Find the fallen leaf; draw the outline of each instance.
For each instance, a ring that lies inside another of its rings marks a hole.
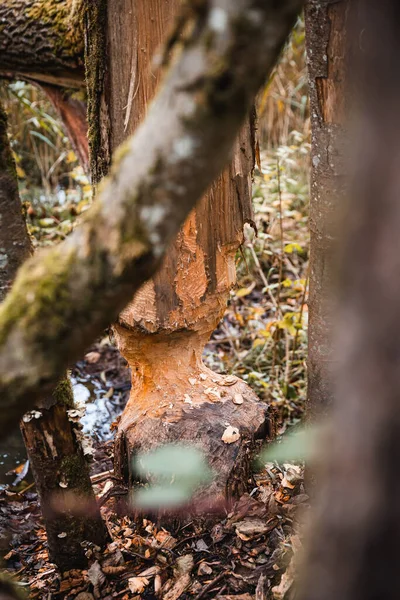
[[[199,565],[197,573],[200,576],[209,575],[213,572],[211,567],[205,562],[201,562]]]
[[[145,577],[133,577],[128,579],[128,583],[129,589],[132,593],[137,593],[142,594],[145,589],[149,583],[149,580]]]
[[[91,566],[88,571],[88,576],[89,580],[92,584],[94,589],[93,588],[94,595],[96,599],[101,598],[101,594],[100,590],[106,581],[106,577],[102,570],[100,565],[98,561],[95,561]]]
[[[235,524],[236,533],[240,537],[241,535],[247,537],[261,534],[266,533],[270,529],[267,523],[260,519],[246,519],[246,520],[239,522]]]
[[[101,356],[99,352],[93,351],[88,353],[87,353],[84,358],[89,364],[94,364],[98,362]]]

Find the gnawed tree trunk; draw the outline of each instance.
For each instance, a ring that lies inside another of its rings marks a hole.
[[[83,0],[16,0],[0,0],[0,77],[19,79],[27,78],[33,81],[59,85],[68,88],[82,87],[84,82],[82,18]]]
[[[65,241],[29,259],[22,267],[10,292],[0,307],[0,428],[3,432],[41,397],[52,390],[66,369],[121,312],[137,290],[156,272],[167,249],[192,209],[227,163],[238,134],[260,87],[271,72],[303,4],[302,0],[228,0],[208,0],[200,12],[189,15],[184,44],[176,53],[155,100],[151,104],[141,126],[119,151],[110,174],[102,183],[95,203]],[[182,153],[181,139],[193,141],[190,154]],[[163,220],[149,220],[149,214],[162,209]]]
[[[307,0],[305,11],[307,58],[310,86],[310,106],[312,129],[310,227],[310,276],[309,295],[308,406],[307,415],[312,418],[325,411],[332,401],[332,382],[331,373],[334,354],[332,346],[332,316],[336,287],[337,257],[338,251],[336,226],[342,213],[345,194],[345,169],[343,136],[345,123],[345,110],[349,87],[346,83],[346,56],[349,0]]]
[[[400,488],[398,474],[400,455],[400,327],[399,314],[400,292],[400,172],[399,167],[400,145],[398,132],[400,127],[400,73],[398,68],[400,13],[400,4],[395,0],[365,0],[357,4],[364,15],[352,33],[361,69],[352,68],[352,79],[357,81],[356,115],[357,127],[352,137],[356,142],[355,159],[351,166],[354,177],[350,203],[347,209],[346,238],[343,243],[342,286],[338,318],[340,362],[335,393],[331,440],[326,449],[329,455],[325,465],[324,477],[319,478],[317,503],[313,516],[313,535],[309,541],[310,553],[300,600],[397,600],[400,596],[399,562],[400,558]]]
[[[102,545],[106,539],[106,530],[97,508],[90,480],[88,463],[82,446],[79,420],[74,409],[72,389],[69,381],[66,377],[58,385],[48,399],[38,402],[35,410],[23,417],[21,428],[40,501],[47,533],[50,559],[62,570],[86,566],[86,559],[82,542],[87,541]],[[4,298],[18,269],[31,253],[31,245],[23,215],[18,191],[16,170],[7,136],[7,118],[0,105],[0,301]]]
[[[248,124],[241,131],[230,167],[221,175],[188,218],[155,277],[144,286],[120,316],[115,328],[117,344],[132,368],[132,388],[130,398],[119,423],[115,454],[116,471],[132,482],[131,463],[136,453],[166,443],[185,441],[200,447],[217,476],[207,491],[213,502],[240,494],[247,488],[252,447],[256,438],[264,437],[268,429],[268,407],[260,402],[250,388],[238,378],[218,375],[206,368],[202,361],[203,348],[223,315],[229,291],[235,283],[235,254],[243,239],[243,224],[251,219],[251,175],[253,163],[252,133]],[[95,112],[88,114],[98,129],[92,132],[92,154],[94,179],[104,174],[110,157],[117,147],[140,123],[155,92],[159,74],[154,62],[154,55],[166,33],[171,29],[181,2],[154,0],[118,1],[108,0],[108,19],[96,9],[99,27],[105,27],[107,53],[104,57],[102,94],[96,101],[97,85],[93,89],[89,72],[89,105],[101,118],[95,122]],[[229,424],[241,434],[238,440],[227,444],[221,439]],[[175,143],[178,153],[190,155],[192,140],[183,138]],[[158,222],[164,218],[162,209],[153,208],[145,217],[150,221]],[[94,69],[89,38],[89,65]]]

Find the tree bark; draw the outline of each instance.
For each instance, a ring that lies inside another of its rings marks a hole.
[[[79,411],[75,409],[72,388],[67,377],[58,384],[49,401],[39,403],[34,410],[24,415],[21,424],[21,429],[34,477],[46,529],[50,560],[56,564],[62,572],[75,568],[84,568],[87,564],[85,543],[93,543],[102,548],[108,539],[106,527],[102,521],[91,484],[88,461],[90,457],[90,449],[82,434],[79,419]]]
[[[235,254],[243,239],[243,227],[252,217],[251,194],[251,174],[253,166],[252,131],[247,121],[236,144],[232,163],[215,182],[187,219],[176,240],[170,247],[156,276],[143,287],[120,316],[115,329],[117,345],[131,366],[132,374],[131,395],[118,427],[115,455],[116,472],[121,475],[126,474],[130,484],[133,479],[130,467],[133,456],[161,444],[184,440],[199,447],[218,476],[202,495],[207,494],[214,503],[242,493],[247,489],[250,472],[251,454],[255,439],[264,435],[268,429],[268,406],[260,403],[250,388],[241,380],[216,374],[205,367],[201,359],[204,346],[223,315],[229,291],[235,283]],[[101,110],[97,136],[99,142],[92,155],[94,179],[100,173],[115,150],[138,126],[143,119],[156,89],[160,73],[155,64],[155,55],[166,32],[171,31],[179,10],[180,0],[135,0],[108,0],[108,17],[104,21],[107,52],[105,58],[103,93],[100,99]],[[240,438],[231,445],[221,439],[228,424],[240,431]],[[157,208],[147,216],[157,219]],[[235,398],[243,398],[243,404],[235,403]],[[97,90],[89,90],[89,96],[94,96]],[[184,138],[182,143],[182,152],[186,151]],[[121,55],[121,44],[126,51]]]
[[[62,570],[86,566],[87,562],[81,542],[88,541],[101,545],[106,541],[106,530],[97,508],[91,484],[88,464],[82,447],[79,421],[74,414],[73,394],[69,380],[65,377],[47,400],[38,402],[34,411],[25,415],[21,423],[21,428],[40,501],[46,528],[50,558]],[[7,118],[0,104],[0,266],[0,301],[4,298],[18,269],[31,254],[32,250],[19,196],[15,166],[7,136]],[[81,512],[77,516],[74,511],[78,505]]]
[[[25,0],[0,0],[0,77],[19,79],[27,78],[32,81],[54,84],[68,88],[84,87],[83,51],[84,43],[82,29],[83,0],[33,0],[29,2]]]
[[[398,310],[400,299],[400,217],[399,126],[400,76],[397,63],[400,47],[398,32],[400,24],[400,4],[391,0],[359,2],[362,13],[352,34],[358,53],[359,69],[352,67],[352,79],[357,81],[357,126],[353,139],[357,141],[352,168],[354,175],[351,204],[347,209],[347,223],[343,254],[341,299],[338,314],[340,360],[332,421],[332,434],[324,474],[318,481],[318,501],[313,520],[313,535],[309,541],[310,551],[307,573],[300,598],[307,600],[394,600],[400,597],[400,580],[398,570],[400,551],[397,543],[400,533],[400,490],[397,473],[400,456],[400,418],[399,395],[400,382],[399,321]]]
[[[133,137],[119,151],[109,178],[103,182],[96,202],[66,241],[29,260],[22,269],[13,288],[0,309],[0,393],[3,409],[0,414],[0,426],[2,430],[32,406],[38,397],[54,386],[68,364],[75,360],[105,327],[114,320],[141,285],[155,273],[167,248],[195,204],[226,164],[241,126],[251,107],[258,89],[273,67],[302,5],[301,0],[288,0],[279,3],[262,0],[212,0],[188,18],[184,36],[158,95],[149,108],[146,118]]]
[[[307,416],[311,419],[325,412],[332,402],[332,365],[334,358],[332,343],[332,318],[336,293],[337,258],[338,253],[337,236],[337,225],[342,213],[345,194],[345,180],[344,139],[346,106],[349,90],[346,81],[347,37],[349,0],[307,0],[305,11],[307,54],[310,88],[310,108],[312,127],[311,168],[310,235],[309,327]]]
[[[7,135],[7,116],[0,104],[0,237],[0,302],[3,301],[20,266],[30,255],[32,250],[31,245],[22,211],[19,195],[15,165]]]

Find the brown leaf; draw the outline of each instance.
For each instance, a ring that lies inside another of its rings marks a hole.
[[[270,528],[264,520],[258,519],[246,519],[246,520],[236,523],[235,527],[237,535],[242,539],[246,539],[255,535],[259,535],[268,532]]]
[[[128,578],[128,583],[129,589],[132,593],[136,593],[141,594],[145,589],[149,583],[148,579],[144,577],[133,577],[129,579]]]
[[[200,576],[209,575],[213,572],[211,567],[205,562],[201,562],[199,565],[197,573]]]
[[[101,356],[99,352],[93,351],[88,353],[87,353],[84,358],[89,364],[94,364],[98,362]]]

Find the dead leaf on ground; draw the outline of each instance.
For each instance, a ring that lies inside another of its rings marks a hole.
[[[149,579],[145,577],[133,577],[128,579],[128,583],[129,589],[132,593],[137,594],[142,594],[145,589],[149,583]]]
[[[94,590],[94,595],[96,599],[101,598],[101,593],[100,591],[106,580],[106,577],[102,570],[99,562],[95,561],[91,566],[88,571],[88,577],[93,586]]]
[[[87,353],[84,358],[90,364],[94,364],[98,362],[101,356],[99,352],[93,351]]]
[[[270,528],[266,522],[260,519],[248,519],[243,521],[242,521],[235,524],[236,534],[242,539],[246,540],[250,537],[268,532]]]

